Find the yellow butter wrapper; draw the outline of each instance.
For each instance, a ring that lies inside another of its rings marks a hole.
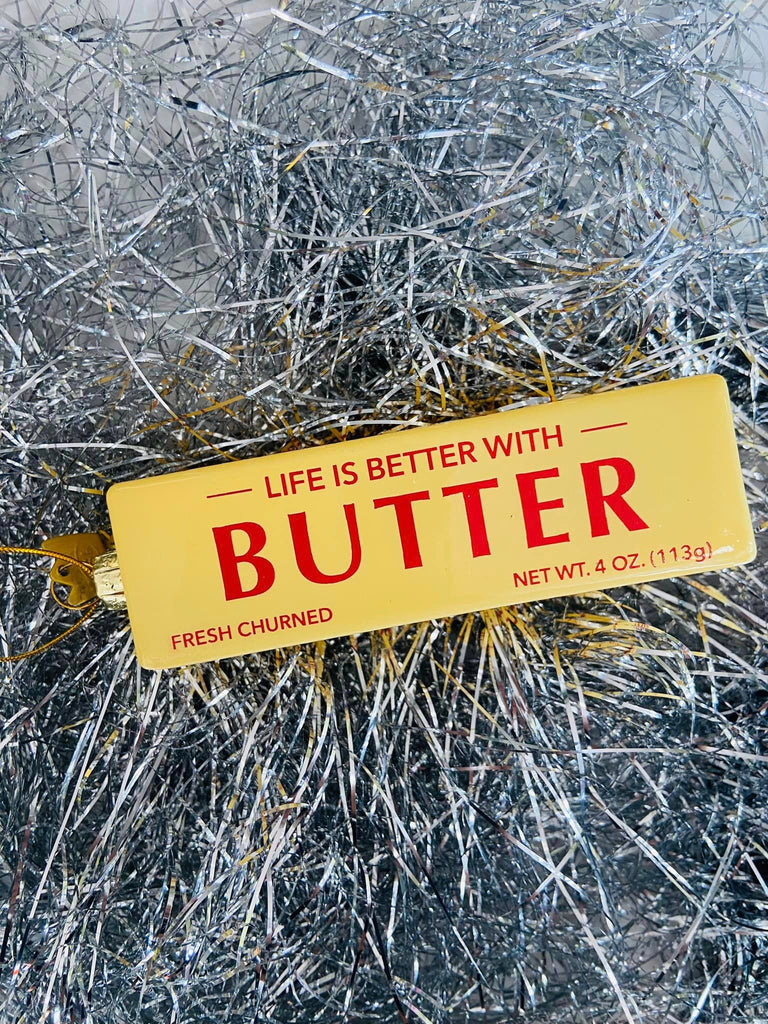
[[[138,659],[147,668],[172,667],[560,595],[573,594],[741,564],[755,557],[755,545],[740,469],[726,384],[720,376],[708,375],[617,390],[323,446],[117,484],[108,490],[107,501]]]

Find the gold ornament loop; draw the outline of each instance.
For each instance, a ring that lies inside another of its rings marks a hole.
[[[48,650],[74,633],[94,614],[100,603],[96,587],[94,561],[107,550],[111,537],[107,534],[81,534],[50,538],[43,542],[42,547],[0,545],[0,554],[21,554],[55,559],[49,572],[50,582],[50,594],[59,606],[68,610],[81,610],[82,614],[78,620],[57,636],[33,649],[14,655],[0,656],[0,663],[18,662]],[[57,583],[67,588],[68,598],[64,601],[55,593]]]

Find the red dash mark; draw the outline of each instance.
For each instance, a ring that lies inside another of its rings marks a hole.
[[[205,496],[209,499],[239,494],[252,492],[254,488],[247,488],[245,489],[235,490],[227,492],[223,492],[209,495]]]
[[[605,425],[588,428],[581,429],[580,432],[584,433],[601,430],[628,425],[626,420],[622,422],[619,422]]]

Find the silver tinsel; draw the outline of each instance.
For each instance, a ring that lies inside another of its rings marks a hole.
[[[529,605],[159,674],[137,668],[126,620],[105,611],[45,654],[3,668],[0,746],[0,890],[7,915],[0,952],[4,1022],[414,1022],[758,1021],[768,1019],[766,457],[768,453],[764,58],[768,21],[761,4],[606,2],[288,3],[263,31],[237,11],[146,25],[106,19],[94,5],[48,10],[36,24],[0,28],[0,381],[3,544],[35,545],[49,535],[108,527],[103,492],[110,482],[584,392],[703,372],[723,373],[730,386],[759,560],[740,569]],[[60,634],[74,619],[49,599],[42,561],[3,556],[0,640],[8,655]]]

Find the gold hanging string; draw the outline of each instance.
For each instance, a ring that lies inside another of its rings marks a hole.
[[[51,648],[68,637],[83,625],[86,620],[95,612],[99,604],[98,598],[93,598],[86,608],[80,619],[60,634],[48,641],[31,650],[14,655],[4,656],[0,656],[0,663],[17,662],[41,653]]]
[[[89,617],[95,612],[99,605],[99,597],[94,597],[79,607],[83,607],[83,613],[78,620],[59,635],[31,650],[14,655],[0,656],[0,663],[17,662],[41,653],[53,647],[71,635],[82,626]],[[94,566],[68,554],[32,547],[0,545],[0,554],[22,554],[40,556],[57,560],[76,566],[92,578],[94,574]],[[51,584],[50,592],[59,605],[64,608],[73,608],[60,600],[55,593]]]
[[[85,562],[70,555],[62,553],[34,547],[10,546],[0,545],[0,554],[24,554],[37,555],[63,561],[69,564],[73,564],[84,570],[88,575],[93,576],[94,570],[93,565]]]

